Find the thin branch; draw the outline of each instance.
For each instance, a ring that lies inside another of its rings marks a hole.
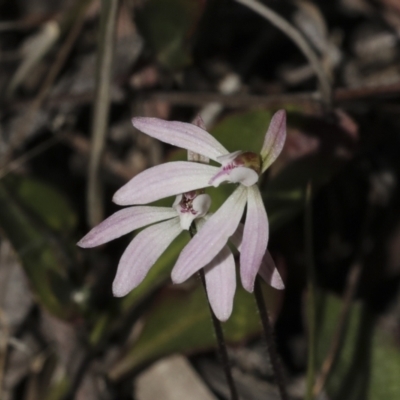
[[[234,0],[251,9],[262,16],[288,36],[298,47],[303,53],[313,68],[319,81],[323,102],[324,100],[325,105],[330,106],[332,98],[332,93],[330,80],[319,58],[302,34],[302,33],[277,13],[265,5],[255,0]]]
[[[103,218],[104,211],[103,206],[102,186],[100,176],[100,171],[101,159],[104,151],[106,134],[108,127],[108,123],[110,103],[111,74],[115,28],[118,5],[118,0],[102,0],[100,29],[99,40],[98,65],[96,77],[96,94],[93,117],[91,139],[92,137],[92,146],[89,166],[88,179],[87,200],[88,224],[91,226],[98,224]]]
[[[233,95],[228,95],[212,92],[162,91],[135,91],[134,98],[134,102],[149,101],[163,101],[169,104],[193,107],[203,106],[211,102],[218,102],[227,108],[247,108],[264,106],[275,108],[285,106],[289,104],[301,104],[318,105],[322,102],[320,92],[283,93],[271,95],[263,95],[242,93]],[[363,86],[351,88],[338,88],[333,91],[333,98],[336,104],[340,104],[371,99],[373,100],[380,97],[386,97],[391,98],[399,96],[400,92],[400,81],[389,85],[369,86]],[[54,96],[45,106],[49,110],[68,104],[76,106],[85,105],[92,102],[95,96],[93,92],[89,91],[81,94]],[[23,100],[17,100],[2,109],[3,112],[7,112],[18,111],[28,107],[30,102]]]
[[[12,152],[21,145],[29,133],[33,125],[39,111],[50,92],[50,90],[63,67],[81,31],[85,20],[86,8],[83,7],[77,17],[58,53],[54,62],[51,66],[36,96],[29,105],[29,107],[18,126],[16,133],[14,134],[7,150],[7,154],[3,159],[2,164],[10,163]]]
[[[313,390],[314,397],[317,397],[322,391],[329,376],[333,366],[340,353],[340,344],[347,326],[346,325],[351,308],[352,303],[355,297],[363,268],[363,263],[362,261],[365,255],[366,244],[368,241],[368,233],[375,209],[373,203],[369,203],[368,205],[361,232],[354,263],[351,266],[348,274],[343,297],[343,305],[337,322],[335,331],[326,356],[324,360],[319,374],[316,380]]]
[[[257,107],[263,106],[272,107],[277,107],[289,104],[289,103],[300,104],[307,102],[314,104],[318,104],[322,101],[318,92],[313,92],[285,94],[268,95],[246,94],[242,93],[233,95],[229,95],[217,93],[203,92],[172,92],[153,91],[138,93],[135,96],[135,100],[142,101],[156,100],[160,101],[164,101],[170,104],[188,106],[203,106],[212,103],[220,103],[226,108]]]
[[[340,313],[329,349],[322,365],[321,370],[316,380],[313,390],[314,397],[318,397],[322,390],[329,376],[335,361],[337,359],[340,349],[340,345],[346,326],[346,324],[353,300],[355,296],[359,280],[362,270],[362,263],[357,262],[352,265],[347,278],[345,293],[343,297],[343,306]]]
[[[25,153],[19,157],[0,168],[0,180],[2,179],[10,173],[16,170],[29,161],[40,155],[47,150],[60,141],[62,137],[58,136],[54,136],[38,145]]]
[[[263,326],[264,334],[271,363],[277,385],[279,390],[280,396],[282,400],[289,400],[288,393],[287,395],[285,380],[275,342],[273,333],[273,329],[271,325],[267,309],[265,303],[260,282],[258,276],[255,281],[254,294],[259,312],[261,321]]]
[[[131,168],[127,165],[113,157],[109,152],[105,151],[101,163],[101,167],[111,173],[116,177],[118,177],[124,182],[130,180],[133,176],[141,171]],[[63,142],[72,147],[76,151],[80,154],[86,157],[90,155],[90,142],[82,135],[70,133],[62,136]]]

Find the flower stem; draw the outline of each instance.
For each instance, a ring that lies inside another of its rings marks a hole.
[[[231,400],[239,400],[238,394],[233,378],[229,361],[226,344],[222,328],[221,323],[216,317],[209,303],[210,314],[212,318],[213,326],[216,337],[217,338],[219,353],[224,371],[230,392]],[[205,277],[204,271],[202,268],[199,273],[204,289],[207,296]]]
[[[255,282],[254,294],[259,312],[261,321],[263,326],[264,334],[267,345],[268,352],[270,357],[272,367],[275,377],[276,382],[279,390],[280,396],[282,400],[288,400],[289,398],[286,390],[284,377],[280,360],[277,351],[275,341],[273,335],[273,329],[270,322],[262,291],[261,285],[258,277]]]

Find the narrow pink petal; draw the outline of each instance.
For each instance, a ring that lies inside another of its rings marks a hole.
[[[267,248],[268,238],[268,221],[266,211],[258,187],[255,185],[247,189],[247,211],[240,256],[240,269],[242,284],[247,291],[252,292],[254,287],[254,281],[260,267],[264,255]]]
[[[180,226],[179,218],[175,218],[149,227],[142,231],[134,238],[125,251],[122,256],[119,263],[116,276],[112,287],[114,296],[121,297],[127,294],[141,283],[150,269],[166,249],[182,230]]]
[[[262,260],[258,273],[264,280],[268,284],[277,289],[281,290],[285,288],[283,281],[276,267],[273,259],[269,251],[267,249]],[[241,222],[237,229],[230,239],[232,243],[237,249],[240,253],[242,247],[243,235],[244,230],[244,226]]]
[[[148,225],[164,220],[172,218],[177,216],[177,212],[173,209],[169,207],[136,206],[123,209],[115,213],[95,227],[76,244],[83,248],[89,248],[101,245],[142,227]]]
[[[236,247],[239,252],[241,251],[242,242],[243,240],[244,224],[240,223],[239,224],[236,230],[232,236],[231,235],[230,240],[235,247]]]
[[[212,309],[217,318],[221,321],[226,321],[230,316],[232,312],[234,295],[236,288],[236,274],[234,258],[228,246],[225,245],[213,260],[205,266],[205,276],[208,299]]]
[[[218,157],[217,161],[221,164],[225,165],[230,163],[234,161],[237,157],[244,153],[244,151],[243,150],[239,150],[232,153],[229,153]]]
[[[274,162],[281,152],[283,148],[286,138],[286,114],[285,110],[278,110],[273,116],[266,134],[263,146],[261,152],[261,156],[263,161],[262,168],[262,173]]]
[[[122,205],[145,204],[170,196],[209,186],[208,181],[218,172],[219,168],[208,165],[197,163],[182,161],[177,161],[163,164],[150,168],[137,175],[115,193],[113,199],[116,204]]]
[[[217,157],[229,153],[216,139],[203,129],[193,124],[175,121],[167,121],[156,118],[137,117],[132,119],[133,126],[146,134],[159,140],[191,151],[202,155],[216,161]]]
[[[230,237],[236,230],[242,216],[246,202],[246,196],[247,190],[243,186],[239,186],[219,209],[216,213],[211,216],[200,230],[183,250],[180,255],[172,271],[171,277],[174,283],[181,283],[207,264],[212,261],[225,245]]]
[[[264,256],[259,270],[259,274],[263,279],[267,283],[276,289],[283,290],[285,286],[273,259],[269,251],[267,250]]]

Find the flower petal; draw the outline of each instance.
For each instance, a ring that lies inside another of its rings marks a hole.
[[[267,249],[262,260],[258,273],[264,280],[268,284],[276,289],[281,290],[286,288],[277,268],[276,267],[273,259],[269,251]],[[243,236],[244,226],[241,222],[235,232],[231,237],[230,240],[240,253],[241,250]]]
[[[212,177],[209,184],[217,188],[222,182],[240,183],[247,187],[256,184],[260,176],[253,169],[246,167],[235,167],[231,169],[226,168],[222,167],[215,176]]]
[[[258,187],[255,185],[247,189],[248,196],[247,197],[247,211],[240,256],[240,269],[242,284],[247,291],[252,292],[254,287],[254,281],[260,267],[264,255],[267,248],[268,238],[268,221],[266,211]]]
[[[115,213],[95,227],[76,244],[83,248],[89,248],[101,245],[142,227],[148,225],[164,220],[172,218],[177,216],[177,212],[173,209],[169,207],[136,206],[123,209]]]
[[[205,276],[207,293],[209,302],[212,309],[217,318],[221,321],[226,321],[230,316],[232,312],[234,295],[236,288],[236,274],[234,258],[228,246],[225,245],[215,258],[211,262],[205,266]]]
[[[113,199],[116,204],[122,205],[145,204],[167,197],[209,186],[208,181],[218,172],[219,168],[208,165],[197,163],[182,161],[176,161],[163,164],[150,168],[137,175],[115,193]]]
[[[263,161],[262,168],[262,173],[274,162],[281,152],[283,148],[286,138],[286,114],[285,110],[279,110],[274,114],[272,118],[264,140],[264,144],[260,153]]]
[[[276,289],[283,290],[285,286],[273,259],[269,251],[267,250],[264,256],[259,270],[259,274],[263,279],[267,283]]]
[[[113,283],[113,294],[117,297],[121,297],[127,294],[141,283],[150,269],[161,255],[182,230],[180,226],[179,217],[174,219],[162,222],[152,226],[142,231],[134,238],[125,251],[122,256],[119,263],[116,276]]]
[[[235,231],[239,223],[243,213],[246,202],[246,196],[247,190],[243,186],[239,186],[218,210],[218,211],[209,218],[206,223],[183,250],[180,255],[172,271],[171,277],[174,283],[180,283],[184,281],[208,263],[211,262],[224,246],[229,238]]]
[[[220,156],[217,158],[217,162],[224,165],[232,162],[239,156],[245,152],[241,150],[239,150],[232,153],[230,153]]]
[[[230,240],[235,247],[236,247],[239,252],[241,252],[241,249],[243,238],[244,224],[240,223],[239,224],[236,230],[232,236],[231,235]]]
[[[189,150],[207,157],[215,161],[217,157],[229,153],[216,139],[207,132],[196,125],[175,121],[167,121],[156,118],[151,118],[140,117],[131,119],[134,127],[152,137],[169,144]]]
[[[257,172],[250,168],[244,167],[237,167],[233,169],[232,168],[230,175],[230,181],[234,183],[240,183],[245,186],[248,187],[253,185],[258,182],[259,176]]]

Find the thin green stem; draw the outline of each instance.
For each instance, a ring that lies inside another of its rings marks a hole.
[[[308,362],[307,369],[306,392],[305,400],[311,400],[314,398],[313,393],[313,387],[315,379],[315,357],[316,353],[315,349],[316,341],[316,289],[315,271],[313,247],[312,206],[312,188],[311,183],[308,183],[306,191],[305,216],[304,232],[306,260],[308,280],[307,289],[307,311],[308,333]]]
[[[232,374],[229,359],[228,354],[221,323],[217,318],[214,313],[209,303],[208,302],[210,312],[212,319],[214,331],[217,339],[218,344],[219,354],[230,392],[231,400],[239,400],[238,394]],[[203,287],[207,295],[205,276],[204,269],[201,269],[199,272]]]
[[[288,394],[287,394],[284,375],[282,369],[281,363],[279,358],[276,346],[273,333],[273,329],[271,325],[268,313],[265,303],[260,282],[258,276],[255,282],[254,293],[262,324],[265,338],[270,359],[275,378],[277,384],[281,399],[284,400],[289,400]]]
[[[219,354],[230,392],[231,400],[239,400],[238,394],[232,374],[229,359],[228,354],[221,323],[215,315],[213,311],[209,302],[208,304],[215,334],[217,339]],[[204,270],[203,268],[199,271],[199,275],[207,298],[208,300],[207,294],[206,283]],[[194,223],[189,230],[189,233],[192,239],[197,232],[197,230]]]
[[[110,105],[111,73],[113,54],[113,46],[118,5],[118,0],[102,0],[101,5],[101,16],[99,38],[99,48],[97,64],[96,83],[96,96],[94,106],[94,110],[91,137],[91,151],[89,165],[87,197],[87,202],[88,220],[89,226],[94,226],[101,222],[103,218],[103,205],[102,186],[100,176],[100,167],[104,150],[108,123]]]

